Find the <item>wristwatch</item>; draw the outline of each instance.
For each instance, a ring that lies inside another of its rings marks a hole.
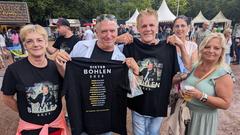
[[[202,93],[202,97],[200,99],[201,102],[205,103],[208,99],[208,95],[206,93]]]

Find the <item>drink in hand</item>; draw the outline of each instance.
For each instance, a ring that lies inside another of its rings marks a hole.
[[[185,92],[189,90],[194,89],[194,87],[189,85],[184,85],[183,88],[183,92]],[[187,101],[191,101],[192,97],[188,95],[184,94],[183,93],[184,100]]]

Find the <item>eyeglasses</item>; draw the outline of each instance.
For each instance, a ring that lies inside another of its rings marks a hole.
[[[117,21],[117,20],[115,16],[111,14],[103,14],[96,17],[96,23],[98,23],[104,20]]]
[[[24,42],[25,44],[31,46],[35,44],[35,43],[40,44],[44,44],[45,42],[44,38],[40,38],[36,39],[35,40],[33,39],[29,39]]]
[[[186,25],[183,24],[179,25],[174,25],[174,28],[179,29],[180,28],[184,28],[188,26]]]

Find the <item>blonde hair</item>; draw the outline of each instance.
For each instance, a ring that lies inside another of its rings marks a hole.
[[[148,9],[147,7],[147,9],[140,11],[139,15],[137,17],[137,27],[141,26],[140,25],[140,19],[145,16],[154,16],[156,19],[158,25],[158,15],[156,11],[152,9]]]
[[[25,43],[26,36],[28,33],[35,32],[39,34],[42,35],[45,40],[48,41],[48,35],[46,29],[39,25],[28,24],[28,25],[23,26],[20,31],[20,38],[24,45]]]
[[[224,35],[225,37],[227,33],[230,33],[231,35],[232,31],[230,28],[226,28],[228,29],[225,29],[223,33]]]
[[[226,40],[223,34],[221,33],[212,33],[210,34],[206,37],[204,39],[201,43],[199,49],[199,58],[198,62],[199,64],[202,63],[202,52],[206,45],[208,45],[209,41],[210,41],[215,38],[219,39],[220,41],[220,45],[222,49],[222,52],[220,57],[217,63],[217,65],[221,66],[224,65],[225,65],[225,56],[226,44]]]

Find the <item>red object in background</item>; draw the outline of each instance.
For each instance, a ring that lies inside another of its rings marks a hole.
[[[94,26],[94,24],[92,23],[84,23],[83,25],[84,27],[89,26]]]

